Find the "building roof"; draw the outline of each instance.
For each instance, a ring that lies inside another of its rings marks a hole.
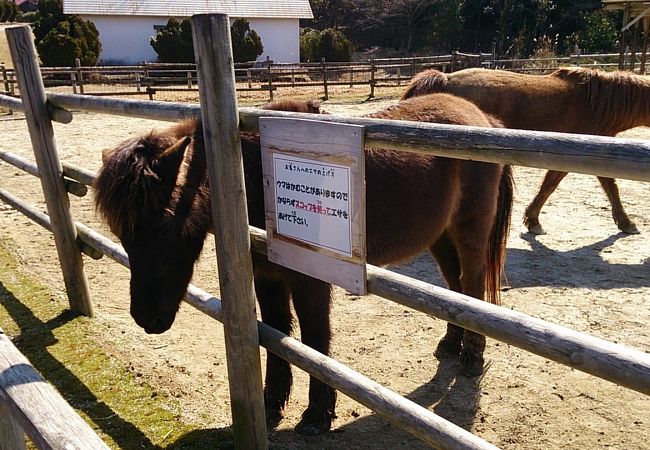
[[[223,13],[233,17],[256,18],[313,18],[313,14],[308,0],[63,0],[63,13],[68,14],[88,15],[143,16],[186,17],[196,14]]]

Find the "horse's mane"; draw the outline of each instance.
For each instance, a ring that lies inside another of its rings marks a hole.
[[[585,87],[585,94],[595,113],[594,119],[600,119],[604,128],[615,128],[625,129],[637,126],[640,118],[650,117],[650,81],[644,77],[631,73],[621,71],[605,72],[586,68],[573,67],[569,68],[560,68],[549,75]]]
[[[142,218],[143,211],[149,210],[153,204],[156,210],[167,207],[170,203],[179,169],[183,161],[184,151],[164,158],[161,157],[163,152],[185,136],[193,137],[198,126],[196,119],[189,119],[163,130],[154,130],[143,136],[124,141],[117,148],[105,153],[102,167],[94,181],[95,202],[97,210],[104,218],[112,231],[119,237],[132,233],[138,220]]]

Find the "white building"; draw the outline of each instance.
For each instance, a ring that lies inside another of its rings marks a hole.
[[[251,27],[261,38],[265,51],[257,59],[264,60],[267,56],[275,62],[296,62],[300,61],[299,48],[299,18],[313,18],[309,0],[114,0],[63,0],[63,13],[68,14],[76,14],[93,22],[98,30],[102,48],[100,59],[101,63],[122,64],[131,64],[156,61],[157,55],[150,44],[151,37],[173,17],[182,20],[195,14],[218,13],[228,14],[232,21],[238,18],[247,18]]]

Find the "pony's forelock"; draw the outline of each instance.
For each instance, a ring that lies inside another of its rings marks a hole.
[[[149,193],[151,184],[159,180],[159,176],[156,170],[157,156],[154,150],[156,146],[150,144],[157,139],[153,132],[139,139],[127,141],[123,147],[119,147],[108,156],[97,176],[94,184],[96,209],[106,221],[113,233],[119,237],[134,231],[138,213],[150,199]]]

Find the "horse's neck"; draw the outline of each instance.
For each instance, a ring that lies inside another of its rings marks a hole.
[[[592,77],[589,83],[589,95],[592,106],[596,113],[594,118],[600,121],[599,127],[603,135],[612,135],[625,130],[639,126],[650,126],[650,82],[641,77],[629,74],[611,75],[607,74],[603,76]]]

